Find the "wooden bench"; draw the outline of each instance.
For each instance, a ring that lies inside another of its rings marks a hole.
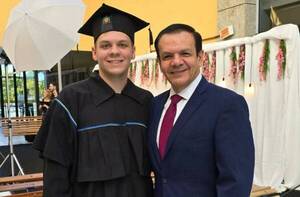
[[[17,176],[8,177],[4,177],[0,178],[0,193],[3,192],[9,192],[11,193],[6,196],[15,197],[42,197],[43,181],[43,174],[41,173],[35,173],[37,174],[32,174]]]
[[[11,122],[12,131],[12,135],[15,136],[35,135],[36,135],[42,123],[42,116],[29,116],[25,117],[16,117],[8,119],[9,118],[4,118],[1,120],[2,124],[2,128],[4,136],[8,136],[9,134],[9,122]]]

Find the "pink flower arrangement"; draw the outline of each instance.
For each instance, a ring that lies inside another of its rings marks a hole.
[[[238,73],[237,58],[236,51],[235,47],[233,47],[231,48],[230,61],[230,71],[228,76],[230,77],[234,84],[236,84],[237,80]]]
[[[285,77],[284,76],[286,65],[286,45],[284,40],[280,40],[279,45],[278,52],[276,56],[277,61],[278,65],[277,80],[280,80]]]
[[[205,78],[209,81],[210,77],[209,64],[210,64],[209,60],[209,56],[208,53],[204,52],[203,56],[202,69],[202,73]]]
[[[135,82],[136,72],[136,62],[132,63],[131,62],[129,69],[129,79],[133,82]]]
[[[142,66],[141,82],[141,85],[144,85],[148,83],[149,79],[149,73],[150,75],[149,70],[149,60],[148,59],[144,61],[146,62],[143,61]]]
[[[258,64],[259,70],[259,75],[260,81],[266,81],[267,71],[268,73],[269,67],[269,57],[270,53],[269,46],[269,41],[270,40],[266,39],[264,45],[261,57],[259,59],[259,66]]]
[[[240,49],[238,61],[238,74],[241,79],[244,80],[245,64],[245,46],[244,44],[240,46]]]
[[[210,66],[209,77],[209,81],[211,82],[215,82],[216,70],[216,51],[213,51],[212,54],[212,60]]]
[[[147,85],[149,88],[154,81],[154,84],[156,88],[157,86],[159,74],[159,64],[157,59],[155,60],[153,61],[155,62],[151,61],[152,64],[148,67],[152,67],[152,72],[151,76],[148,77],[152,79],[148,81],[150,82]],[[149,59],[148,62],[149,63],[150,63]]]

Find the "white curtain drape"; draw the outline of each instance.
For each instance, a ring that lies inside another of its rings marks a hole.
[[[283,183],[286,187],[291,187],[300,184],[300,157],[298,156],[300,152],[300,43],[299,30],[296,25],[288,24],[276,27],[268,31],[255,36],[207,44],[203,46],[203,50],[209,54],[210,60],[214,51],[216,52],[216,74],[215,83],[224,86],[237,92],[245,97],[248,103],[250,112],[250,118],[252,126],[255,145],[255,170],[254,183],[263,186],[271,186],[278,189]],[[240,45],[245,45],[245,74],[244,79],[239,78],[235,83],[229,75],[231,62],[230,55],[234,46],[238,58],[240,51]],[[259,60],[263,50],[264,44],[267,39],[269,40],[270,56],[268,73],[265,81],[260,81],[259,74]],[[286,41],[286,67],[284,79],[278,81],[277,76],[278,70],[276,57],[281,39]],[[165,85],[164,80],[159,80],[159,85],[153,86],[153,84],[147,85],[143,84],[142,87],[150,90],[156,95],[169,88],[169,85]],[[150,53],[136,58],[133,62],[138,63],[139,70],[148,58],[150,66],[156,58],[155,53]],[[136,80],[136,84],[141,86],[140,80]],[[159,78],[163,78],[161,72]],[[248,87],[251,83],[251,88]]]
[[[151,53],[143,56],[139,56],[135,58],[132,62],[132,65],[136,67],[136,73],[134,78],[132,78],[128,77],[138,86],[151,91],[153,95],[157,95],[170,88],[170,84],[168,83],[160,70],[159,64],[158,63],[156,59],[156,55],[155,53]],[[143,73],[143,68],[145,69],[149,69],[149,70],[145,72],[150,74],[148,76],[144,74]],[[158,69],[156,74],[155,69]]]

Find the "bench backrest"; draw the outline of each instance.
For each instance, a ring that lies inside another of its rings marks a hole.
[[[25,197],[29,196],[33,197],[33,196],[37,197],[41,197],[42,195],[43,181],[43,174],[41,173],[35,173],[37,174],[32,174],[17,176],[5,177],[1,177],[0,180],[0,192],[10,191],[13,194],[9,196],[20,197]],[[26,192],[29,191],[31,192]]]
[[[1,119],[2,125],[3,134],[6,136],[8,136],[9,132],[9,125],[11,121],[12,133],[13,136],[30,135],[35,135],[38,131],[42,123],[42,116],[27,116],[25,117],[19,117],[9,118],[11,119],[5,118]]]

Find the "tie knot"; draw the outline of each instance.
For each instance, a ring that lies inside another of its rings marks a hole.
[[[177,104],[182,98],[182,97],[176,94],[172,96],[171,97],[171,104],[176,105],[177,105]]]

